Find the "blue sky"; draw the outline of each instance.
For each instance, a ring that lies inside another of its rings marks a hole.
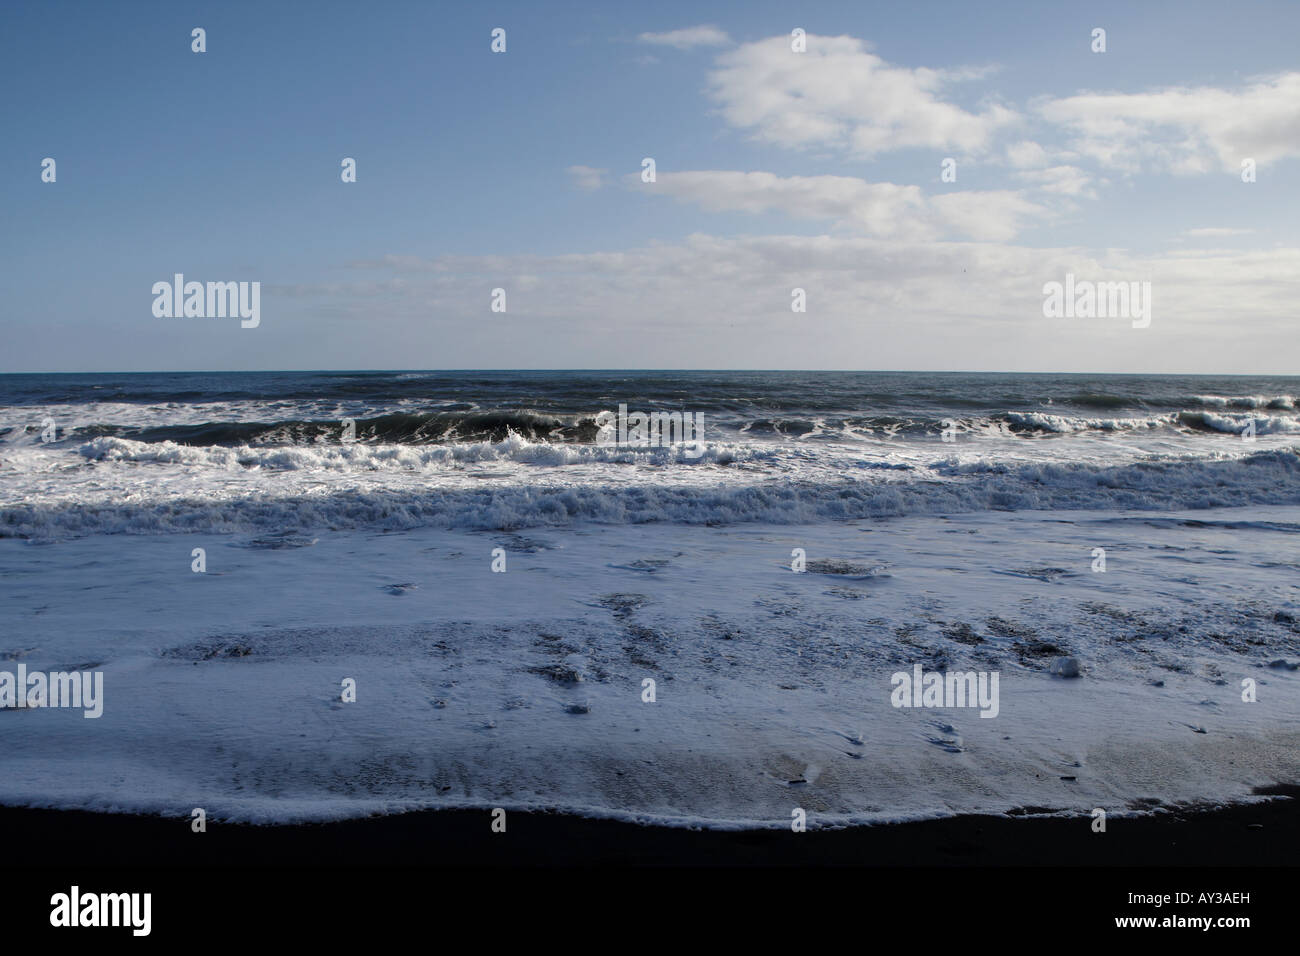
[[[5,371],[440,367],[950,368],[1073,371],[1290,373],[1300,365],[1295,307],[1300,158],[1300,6],[1285,3],[1013,4],[564,3],[394,4],[7,3],[0,32],[3,226]],[[1070,273],[1087,280],[1152,282],[1153,320],[1147,329],[1112,319],[1049,320],[1042,315],[1042,285]],[[153,316],[151,286],[179,272],[194,280],[262,282],[261,323]],[[341,158],[357,159],[357,183],[340,182]],[[1240,158],[1257,159],[1257,181],[1241,182]],[[656,158],[657,182],[639,182],[644,156]],[[790,312],[793,287],[806,289],[808,312]],[[506,289],[507,312],[490,312],[491,289]],[[489,51],[492,28],[506,29],[506,53]],[[789,50],[793,27],[808,32],[807,52]],[[207,30],[207,52],[191,52],[192,28]],[[57,182],[41,182],[42,158],[57,160]],[[1091,52],[1093,28],[1106,29],[1107,52]],[[944,158],[956,160],[957,182],[939,181]]]

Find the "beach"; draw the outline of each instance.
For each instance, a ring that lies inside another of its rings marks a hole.
[[[126,815],[7,808],[0,812],[0,830],[11,853],[57,865],[76,859],[85,873],[101,868],[209,867],[272,868],[346,864],[364,867],[800,867],[1192,867],[1293,867],[1300,844],[1300,820],[1294,787],[1270,788],[1274,796],[1227,807],[1170,807],[1110,824],[1105,834],[1094,831],[1089,820],[1023,815],[967,816],[799,833],[784,830],[729,831],[656,827],[570,815],[527,812],[508,814],[506,832],[493,832],[490,812],[463,810],[422,811],[327,823],[273,826],[213,825],[205,833],[193,833],[190,821]],[[94,846],[93,854],[81,861],[87,846]]]
[[[1227,808],[1278,815],[1290,801],[1257,805],[1257,791],[1300,778],[1300,607],[1294,582],[1300,518],[1300,467],[1288,441],[1297,416],[1285,380],[1226,390],[1224,382],[988,380],[974,404],[1015,388],[1053,411],[961,409],[961,380],[849,421],[871,379],[719,384],[758,395],[747,410],[725,395],[703,400],[704,447],[601,445],[590,426],[611,378],[514,375],[502,384],[377,374],[335,377],[341,398],[327,410],[293,381],[249,405],[256,378],[230,376],[225,403],[176,401],[194,390],[146,377],[128,396],[42,395],[29,416],[56,418],[55,441],[13,425],[5,439],[0,561],[5,626],[0,671],[101,680],[97,705],[0,709],[5,765],[0,801],[14,813],[93,811],[78,826],[183,827],[196,811],[232,839],[291,846],[356,826],[409,843],[424,820],[440,840],[496,807],[546,834],[590,826],[627,846],[665,845],[681,860],[760,862],[749,850],[848,861],[860,841],[892,860],[890,826],[923,849],[915,862],[944,862],[972,831],[1090,833],[1094,821],[1142,828],[1149,862],[1175,862],[1187,848],[1161,850],[1174,808]],[[1051,863],[1063,850],[1033,837],[1020,858],[992,844],[969,861]],[[1260,420],[1255,443],[1203,425],[1220,414]],[[468,390],[508,392],[494,407],[444,411]],[[699,377],[624,384],[675,395]],[[545,857],[546,835],[532,850],[510,841],[526,864]],[[1063,406],[1107,405],[1102,425]],[[392,411],[393,402],[434,402],[440,411]],[[350,418],[357,442],[323,438]],[[1201,411],[1158,408],[1166,392]],[[960,440],[943,439],[944,421],[960,423]],[[546,434],[514,430],[546,418]]]

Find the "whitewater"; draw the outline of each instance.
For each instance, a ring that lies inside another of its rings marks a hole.
[[[271,823],[440,807],[544,808],[659,823],[730,828],[786,826],[797,807],[815,828],[977,812],[1149,814],[1175,804],[1233,801],[1300,773],[1300,556],[1300,490],[1295,379],[1238,380],[799,373],[406,373],[0,377],[0,669],[103,671],[105,704],[97,721],[56,709],[0,709],[0,803],[187,815],[201,805],[211,817]],[[891,706],[891,675],[915,667],[1000,673],[1000,713]],[[595,416],[620,405],[703,413],[705,450],[596,445]],[[344,679],[356,681],[356,702],[339,698]]]

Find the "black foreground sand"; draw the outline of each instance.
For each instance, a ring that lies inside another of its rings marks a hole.
[[[1264,802],[1213,808],[1172,808],[1135,818],[1109,818],[1106,833],[1093,833],[1090,818],[1065,819],[1019,815],[974,816],[800,833],[778,830],[729,832],[655,827],[542,812],[509,812],[506,833],[492,833],[488,810],[433,810],[321,824],[269,826],[232,825],[209,821],[207,833],[192,833],[189,819],[0,807],[0,838],[11,857],[40,868],[43,860],[76,860],[91,867],[176,866],[584,866],[632,865],[687,866],[843,865],[848,866],[1147,866],[1295,866],[1300,858],[1300,786],[1281,785],[1261,791],[1274,797]]]

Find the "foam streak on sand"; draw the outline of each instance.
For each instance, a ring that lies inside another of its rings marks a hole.
[[[792,807],[806,808],[813,826],[1035,807],[1084,815],[1099,806],[1123,814],[1180,801],[1242,799],[1255,787],[1300,774],[1299,613],[1293,581],[1300,508],[1267,507],[1244,526],[1236,509],[1168,514],[1025,513],[772,527],[579,527],[524,536],[432,530],[368,536],[330,532],[304,547],[266,549],[238,536],[171,536],[91,537],[37,549],[0,541],[6,655],[53,671],[92,661],[105,673],[106,709],[97,722],[55,711],[0,712],[0,745],[7,756],[0,803],[182,813],[203,805],[213,817],[271,822],[452,806],[555,807],[591,815],[714,827],[788,827]],[[925,669],[1000,673],[1000,714],[981,720],[978,709],[894,708],[890,676],[920,663]],[[1082,662],[1081,678],[1054,677],[1050,664],[1063,654]],[[791,572],[792,548],[834,558]],[[189,572],[189,547],[207,548],[207,574]],[[1090,571],[1095,546],[1109,549],[1108,572]],[[343,677],[357,680],[357,703],[338,700]],[[496,547],[508,554],[507,574],[487,571]],[[1243,703],[1241,680],[1256,682],[1258,702]],[[643,679],[656,680],[656,702],[643,702]],[[86,601],[47,600],[93,588]]]

